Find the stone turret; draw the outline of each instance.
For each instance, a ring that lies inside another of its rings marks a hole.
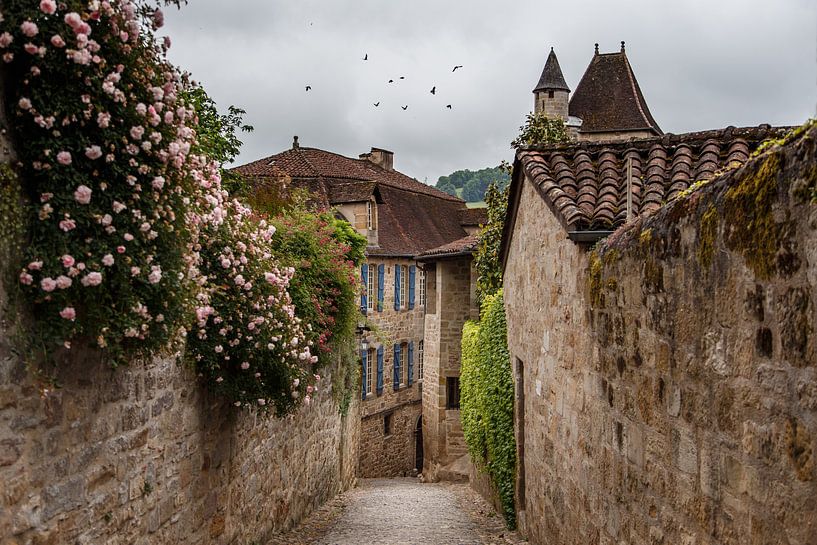
[[[538,83],[533,91],[534,97],[534,113],[543,113],[550,117],[558,117],[566,121],[568,120],[568,109],[570,90],[566,83],[553,48],[552,47]]]

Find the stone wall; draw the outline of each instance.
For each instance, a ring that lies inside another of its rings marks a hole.
[[[533,544],[676,543],[680,544],[817,543],[817,475],[814,458],[817,447],[817,371],[815,298],[817,277],[817,206],[806,202],[816,180],[814,132],[777,158],[784,174],[764,180],[764,157],[664,209],[649,220],[640,220],[611,236],[598,257],[573,243],[529,182],[525,180],[505,273],[505,294],[512,365],[521,368],[517,431],[523,453],[519,476],[525,484],[517,497],[523,528]],[[761,208],[729,206],[728,188],[752,201],[771,195]]]
[[[380,396],[376,392],[376,361],[372,362],[373,381],[372,392],[361,404],[361,434],[360,463],[358,473],[360,477],[387,477],[410,474],[415,468],[415,452],[416,446],[414,430],[421,413],[422,382],[418,374],[419,342],[423,340],[423,321],[425,306],[420,304],[420,269],[417,270],[415,282],[415,308],[394,309],[395,267],[401,265],[415,265],[414,261],[405,259],[369,256],[368,263],[376,266],[384,263],[384,298],[382,311],[373,310],[368,312],[367,319],[377,329],[368,336],[370,346],[374,349],[382,347],[384,356],[383,371],[383,390]],[[395,391],[393,383],[394,344],[414,342],[414,376],[412,385],[405,384]],[[384,417],[392,414],[392,433],[386,436],[384,432]]]
[[[425,352],[423,398],[423,430],[425,451],[423,474],[430,481],[439,479],[441,468],[450,464],[467,453],[460,417],[459,409],[447,409],[447,377],[460,377],[462,328],[466,320],[479,318],[476,297],[476,279],[471,256],[446,259],[424,264],[430,278],[428,296],[434,300],[425,316]]]
[[[113,370],[88,353],[61,364],[56,376],[61,388],[48,390],[35,383],[5,342],[0,347],[0,512],[0,543],[107,543],[111,544],[246,543],[259,541],[272,532],[290,527],[319,505],[354,483],[359,435],[358,403],[354,403],[348,416],[342,419],[328,390],[320,394],[312,405],[284,420],[264,419],[211,398],[197,383],[195,373],[166,357]]]

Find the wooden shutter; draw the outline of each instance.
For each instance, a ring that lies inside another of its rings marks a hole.
[[[416,266],[412,265],[409,268],[409,298],[408,305],[409,309],[413,309],[415,302],[415,288],[416,270]]]
[[[368,300],[367,296],[368,290],[368,276],[369,272],[367,263],[361,266],[361,276],[363,287],[361,298],[361,312],[365,315],[367,314]]]
[[[410,387],[413,384],[414,364],[414,345],[413,341],[408,344],[408,351],[407,378],[407,382]]]
[[[401,273],[401,269],[400,265],[395,265],[395,273],[394,296],[394,309],[399,311],[400,307],[400,289]]]
[[[397,391],[399,389],[400,381],[400,357],[401,351],[400,344],[396,343],[394,346],[393,374],[393,390]]]
[[[383,391],[384,379],[383,374],[384,352],[382,344],[377,350],[377,364],[376,387],[376,391],[377,395],[382,395]]]
[[[366,399],[367,371],[367,361],[368,355],[366,350],[361,350],[362,374],[361,372],[362,382],[362,399],[364,400]]]
[[[385,277],[385,267],[383,263],[378,266],[378,279],[377,302],[377,310],[382,313],[383,310],[384,297]]]

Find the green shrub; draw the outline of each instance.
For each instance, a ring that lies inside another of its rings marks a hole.
[[[503,514],[509,528],[515,527],[516,521],[514,498],[516,471],[516,446],[514,432],[514,388],[507,342],[507,330],[502,291],[486,297],[482,305],[482,319],[481,323],[467,322],[463,330],[461,384],[461,415],[464,434],[472,458],[479,469],[489,474],[503,508]]]

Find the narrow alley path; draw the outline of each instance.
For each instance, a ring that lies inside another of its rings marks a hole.
[[[388,545],[504,545],[522,542],[515,534],[506,530],[501,517],[480,497],[465,484],[442,483],[424,484],[413,478],[365,479],[359,481],[358,486],[333,500],[311,516],[292,532],[276,538],[267,545],[358,545],[365,543]]]

